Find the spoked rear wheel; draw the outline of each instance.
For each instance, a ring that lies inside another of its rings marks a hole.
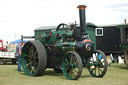
[[[92,55],[89,59],[87,65],[88,70],[91,75],[91,76],[96,77],[103,77],[106,73],[108,65],[108,63],[104,53],[103,52],[99,50],[95,50]]]
[[[38,76],[42,75],[45,70],[47,62],[47,58],[46,51],[44,47],[40,41],[36,40],[38,41],[30,41],[26,43],[25,44],[22,51],[21,60],[22,66],[25,73],[30,76]]]
[[[62,64],[62,69],[63,73],[66,77],[67,79],[72,80],[76,80],[81,76],[83,65],[82,66],[82,61],[80,57],[77,53],[73,51],[70,51],[66,53],[63,59]]]
[[[127,66],[128,66],[128,48],[127,48],[124,54],[124,61]]]

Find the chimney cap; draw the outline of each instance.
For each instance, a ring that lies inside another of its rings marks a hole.
[[[88,6],[82,5],[80,5],[76,8],[80,9],[84,9]]]
[[[126,24],[126,19],[124,19],[124,23]]]

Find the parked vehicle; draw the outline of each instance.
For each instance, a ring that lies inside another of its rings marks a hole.
[[[85,10],[86,6],[84,5],[79,5],[78,7],[80,15],[80,27],[77,27],[76,24],[72,24],[70,27],[66,24],[63,23],[59,24],[55,30],[56,31],[52,31],[49,29],[41,29],[35,30],[35,37],[34,35],[35,41],[30,41],[26,42],[24,46],[23,46],[21,58],[22,64],[23,69],[26,74],[30,76],[41,76],[47,68],[53,68],[55,72],[63,72],[63,73],[67,79],[74,80],[76,80],[81,76],[82,70],[86,66],[91,76],[96,77],[103,77],[106,73],[108,65],[107,60],[103,52],[99,50],[96,50],[95,51],[93,42],[89,39],[89,35],[87,33],[86,29]],[[24,36],[21,37],[24,38]]]
[[[7,47],[6,45],[4,49],[3,42],[4,41],[0,40],[0,65],[3,65],[7,63],[8,62],[12,62],[12,64],[15,64],[17,60],[15,56],[15,49],[17,44],[8,44]]]

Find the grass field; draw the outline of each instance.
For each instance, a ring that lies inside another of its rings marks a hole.
[[[45,75],[43,75],[39,77],[31,77],[24,74],[26,73],[22,72],[17,72],[17,65],[0,65],[0,85],[128,85],[128,67],[124,64],[111,64],[111,67],[109,67],[107,72],[106,75],[102,78],[97,78],[91,77],[86,68],[84,69],[83,70],[81,77],[77,80],[67,80],[63,74],[59,73],[56,73],[52,70],[54,69],[47,69],[44,74]]]

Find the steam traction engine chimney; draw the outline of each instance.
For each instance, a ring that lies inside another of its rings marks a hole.
[[[86,31],[86,25],[85,12],[85,8],[88,6],[83,5],[79,5],[77,8],[79,9],[79,13],[80,21],[80,27],[81,35],[86,35],[87,34]]]

